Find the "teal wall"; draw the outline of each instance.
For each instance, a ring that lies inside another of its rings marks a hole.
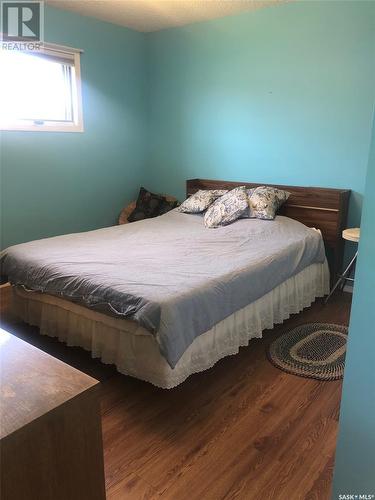
[[[148,102],[150,113],[148,136],[150,151],[148,159],[148,185],[155,190],[164,190],[183,198],[185,178],[200,177],[274,183],[349,188],[354,191],[350,211],[350,225],[358,225],[364,188],[370,138],[372,108],[375,98],[375,2],[310,2],[302,1],[267,8],[236,16],[148,34],[147,61],[149,85]]]
[[[145,35],[117,26],[47,7],[45,28],[47,41],[83,48],[82,65],[85,130],[83,134],[67,133],[3,132],[1,138],[1,170],[2,246],[51,235],[90,229],[113,224],[122,206],[135,196],[141,183],[152,189],[184,197],[184,180],[195,176],[240,180],[349,188],[353,189],[349,225],[359,225],[371,129],[371,111],[375,98],[375,46],[374,42],[375,2],[315,2],[302,1],[271,7],[231,17]]]
[[[375,249],[375,119],[372,140],[366,187],[366,191],[361,230],[361,237],[359,247],[359,255],[350,325],[350,331],[341,406],[339,436],[336,457],[333,499],[337,500],[340,494],[375,494],[375,365],[374,361],[375,347],[375,267],[374,263]]]
[[[64,233],[90,229],[113,224],[124,203],[135,197],[139,187],[145,163],[144,134],[145,112],[144,86],[145,38],[143,34],[89,18],[47,7],[45,24],[46,40],[83,49],[81,63],[83,86],[84,133],[2,132],[1,137],[1,215],[2,247],[29,240]]]

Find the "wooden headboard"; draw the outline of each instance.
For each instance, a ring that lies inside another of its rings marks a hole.
[[[332,279],[336,277],[342,266],[344,247],[344,242],[342,238],[342,232],[346,227],[350,190],[323,188],[262,184],[201,179],[191,179],[186,181],[186,195],[190,196],[200,189],[231,189],[243,185],[249,188],[252,188],[263,185],[267,185],[283,189],[291,193],[290,197],[280,211],[281,214],[297,220],[310,227],[314,227],[321,230],[326,247],[330,264]]]

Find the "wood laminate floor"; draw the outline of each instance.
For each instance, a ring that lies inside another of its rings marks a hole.
[[[341,381],[321,382],[289,375],[273,367],[266,358],[265,349],[267,344],[287,329],[306,322],[330,322],[348,324],[350,308],[350,294],[338,294],[325,307],[320,300],[310,308],[271,331],[265,331],[263,339],[253,341],[237,355],[224,359],[208,371],[195,375],[174,390],[163,390],[117,373],[114,368],[91,359],[89,354],[78,348],[68,348],[53,339],[40,336],[35,328],[9,321],[3,324],[6,329],[42,349],[102,381],[102,419],[107,496],[108,500],[139,500],[144,499],[193,500],[197,499],[212,500],[226,499],[263,500],[328,500],[330,495],[341,391]]]

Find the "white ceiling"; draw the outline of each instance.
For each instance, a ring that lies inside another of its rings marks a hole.
[[[163,29],[226,16],[257,9],[284,2],[288,0],[46,0],[47,4],[63,9],[73,11],[77,13],[124,26],[138,31],[149,32]]]

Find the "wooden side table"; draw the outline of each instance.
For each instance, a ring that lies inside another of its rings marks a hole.
[[[337,281],[330,292],[330,293],[325,300],[325,304],[326,304],[335,291],[341,284],[344,285],[347,281],[354,282],[354,278],[351,277],[351,272],[355,265],[357,259],[358,253],[358,249],[354,256],[351,260],[344,272],[339,277]],[[344,240],[353,242],[358,243],[360,238],[360,228],[350,228],[346,229],[342,232],[342,236]]]
[[[0,372],[1,376],[0,421],[0,458],[1,462],[0,485],[0,499],[5,500],[105,500],[105,495],[102,438],[98,396],[99,382],[12,335],[0,328]]]

